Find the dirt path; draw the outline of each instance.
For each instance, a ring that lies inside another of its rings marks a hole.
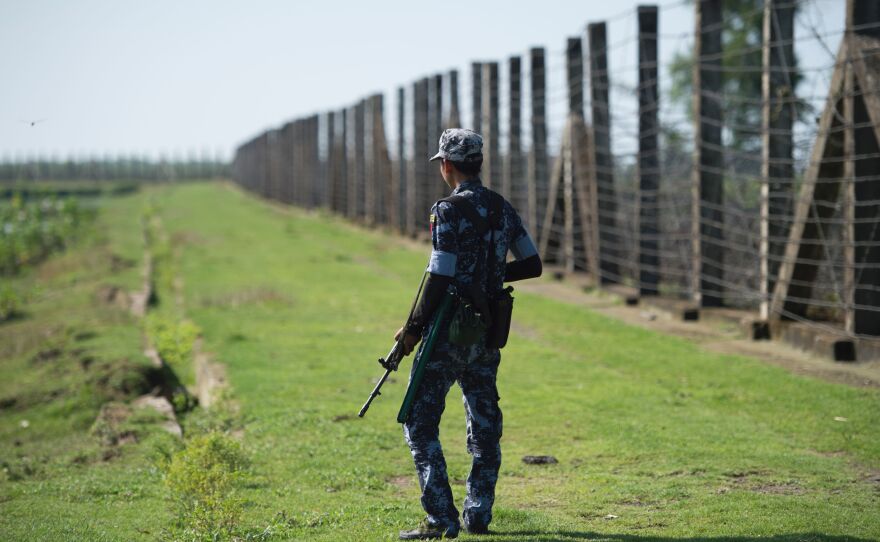
[[[587,307],[596,312],[636,326],[687,339],[698,344],[707,351],[753,357],[782,367],[795,374],[813,377],[857,387],[880,388],[880,362],[838,363],[815,356],[778,341],[753,341],[746,337],[738,329],[715,322],[693,321],[683,321],[672,314],[655,307],[637,306],[626,306],[616,295],[609,293],[588,293],[574,284],[565,282],[525,282],[517,285],[519,291],[541,295],[558,301]]]

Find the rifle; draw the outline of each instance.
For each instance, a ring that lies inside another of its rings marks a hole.
[[[456,294],[448,291],[434,316],[434,320],[427,338],[421,344],[414,361],[414,369],[401,407],[398,414],[397,421],[402,424],[407,422],[409,416],[425,371],[425,367],[432,356],[439,332],[440,327],[451,307]]]
[[[405,324],[403,327],[404,331],[386,356],[378,359],[379,364],[386,370],[375,386],[368,399],[359,412],[358,416],[363,417],[374,399],[381,394],[380,390],[392,371],[396,371],[404,356],[403,341],[406,334],[406,330],[411,323],[415,308],[422,291],[427,275],[427,270],[423,275],[416,295],[414,299]]]

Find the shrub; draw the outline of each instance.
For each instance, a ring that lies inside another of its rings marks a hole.
[[[163,360],[173,368],[178,369],[184,364],[192,359],[194,343],[200,332],[199,328],[189,320],[177,320],[161,313],[153,312],[148,315],[146,321],[147,332]]]
[[[166,474],[165,482],[178,518],[178,524],[185,538],[195,540],[220,540],[231,535],[238,525],[243,503],[236,493],[246,477],[247,461],[239,443],[231,438],[219,432],[212,432],[192,439],[183,449],[173,454],[165,466]]]
[[[0,285],[0,322],[11,319],[17,315],[20,309],[21,301],[19,297],[9,284]]]
[[[85,220],[94,214],[82,209],[73,198],[57,199],[54,195],[35,202],[25,202],[20,195],[15,195],[8,205],[0,206],[0,275],[11,275],[19,272],[22,267],[39,262],[54,251],[61,250],[78,235]]]

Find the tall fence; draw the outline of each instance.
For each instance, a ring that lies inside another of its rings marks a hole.
[[[754,310],[762,321],[796,320],[846,337],[880,337],[880,4],[870,0],[848,0],[844,27],[827,30],[813,18],[806,2],[779,0],[754,1],[751,12],[725,13],[722,0],[700,0],[660,6],[643,6],[607,21],[590,22],[579,34],[560,40],[560,50],[537,47],[505,59],[476,61],[465,68],[427,76],[400,87],[390,96],[374,94],[343,108],[292,121],[256,136],[237,148],[232,166],[234,181],[259,195],[307,208],[322,207],[361,223],[385,227],[412,237],[427,236],[429,206],[447,192],[435,165],[427,162],[444,128],[464,124],[485,136],[483,182],[509,199],[525,219],[546,262],[568,272],[585,272],[599,284],[628,286],[643,296],[666,296],[689,300],[696,308],[726,306]],[[661,21],[692,13],[695,28],[683,34],[663,34]],[[728,20],[732,15],[757,25],[756,39],[734,40]],[[658,51],[668,47],[678,51],[685,68],[659,64]],[[806,42],[825,53],[798,60],[793,51]],[[672,99],[685,88],[690,108]],[[622,38],[612,40],[610,27],[622,28]],[[468,86],[460,95],[459,82],[466,77]]]

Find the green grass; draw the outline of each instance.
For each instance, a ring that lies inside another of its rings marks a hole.
[[[0,325],[0,464],[0,540],[112,540],[144,538],[146,533],[160,533],[157,523],[165,524],[171,516],[163,500],[162,480],[152,458],[157,446],[169,446],[168,436],[156,431],[145,412],[133,418],[123,427],[137,434],[138,444],[107,446],[90,430],[102,405],[108,401],[124,401],[151,389],[154,372],[142,352],[140,325],[125,308],[101,300],[112,287],[132,291],[140,286],[142,247],[137,219],[142,203],[137,197],[108,201],[90,235],[65,252],[9,281],[25,300],[23,316]]]
[[[880,467],[880,394],[794,375],[753,359],[705,352],[685,340],[630,327],[580,307],[518,293],[515,314],[518,329],[503,352],[498,382],[504,414],[503,461],[491,541],[827,540],[852,541],[880,539],[880,484],[875,480]],[[225,186],[197,184],[167,187],[112,201],[101,216],[114,222],[117,250],[139,242],[138,208],[150,196],[177,253],[173,264],[183,280],[185,313],[202,331],[206,348],[228,367],[252,474],[240,495],[244,500],[242,531],[277,539],[335,540],[390,540],[422,517],[413,465],[395,416],[404,392],[409,358],[362,420],[355,417],[381,370],[375,359],[386,352],[413,296],[429,251],[324,215],[281,209]],[[133,444],[130,458],[43,473],[39,482],[5,482],[0,491],[0,538],[67,540],[74,531],[89,539],[154,539],[171,512],[162,505],[159,475],[150,471],[149,443]],[[464,415],[457,387],[450,394],[441,432],[456,499],[462,501],[469,462],[464,443]],[[528,466],[519,460],[525,454],[554,454],[558,465]],[[12,432],[17,419],[2,411],[0,427]],[[17,379],[32,369],[22,365],[6,372]],[[129,498],[124,492],[136,480],[141,490]],[[101,329],[107,349],[117,341]],[[135,471],[116,473],[114,465],[127,465]],[[115,506],[120,510],[115,521],[106,519]],[[70,429],[68,438],[85,438]],[[62,496],[69,486],[75,497]]]

